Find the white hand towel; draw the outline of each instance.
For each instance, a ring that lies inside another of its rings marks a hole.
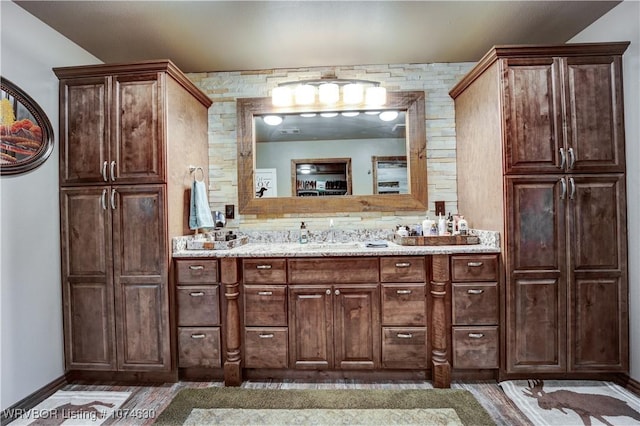
[[[204,181],[200,181],[194,180],[192,187],[190,205],[189,226],[191,230],[195,230],[199,228],[214,228],[215,225],[212,216],[207,197],[207,190]]]

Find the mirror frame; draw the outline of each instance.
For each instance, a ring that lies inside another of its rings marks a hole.
[[[255,134],[254,117],[259,115],[310,112],[312,107],[306,106],[282,107],[273,107],[270,97],[237,99],[237,164],[239,213],[274,216],[295,213],[302,214],[352,212],[368,212],[423,211],[427,209],[427,177],[425,111],[425,91],[400,91],[387,93],[387,102],[383,108],[357,107],[359,111],[374,110],[406,110],[406,132],[409,182],[410,194],[360,195],[352,195],[324,197],[295,197],[255,198],[254,173],[256,164],[254,134]],[[353,108],[338,105],[331,107],[313,107],[313,112],[341,111]]]

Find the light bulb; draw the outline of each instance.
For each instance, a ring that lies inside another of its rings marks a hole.
[[[383,87],[376,86],[378,87],[369,87],[366,91],[366,105],[373,105],[378,106],[386,104],[386,89]]]
[[[293,104],[292,93],[291,89],[288,87],[277,87],[272,90],[272,104],[275,106],[290,106]]]
[[[339,99],[339,86],[334,83],[324,83],[319,86],[319,99],[320,103],[327,105],[331,105],[337,103]]]
[[[309,105],[315,103],[315,89],[313,86],[307,84],[296,86],[295,93],[295,100],[296,104],[303,105]]]
[[[350,105],[362,103],[363,99],[363,85],[354,83],[348,83],[343,88],[343,102]]]

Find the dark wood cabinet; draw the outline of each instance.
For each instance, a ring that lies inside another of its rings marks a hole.
[[[621,56],[612,55],[592,56],[541,56],[508,57],[500,62],[504,76],[502,81],[504,89],[503,108],[505,131],[508,142],[505,147],[506,173],[511,174],[574,172],[623,172],[625,167],[623,113],[621,74]]]
[[[65,329],[67,337],[67,364],[69,368],[78,368],[151,370],[169,368],[170,360],[167,294],[164,290],[167,275],[165,263],[167,248],[164,211],[165,191],[162,185],[140,187],[135,186],[66,188],[61,189],[62,244],[65,305]]]
[[[503,375],[543,373],[625,372],[628,368],[628,328],[625,165],[622,90],[622,57],[628,42],[553,46],[515,47],[494,47],[450,93],[455,100],[456,110],[459,210],[474,213],[471,225],[476,228],[501,230],[504,243],[502,251],[505,267],[504,316],[506,356],[501,366]],[[483,182],[481,188],[469,182]]]
[[[171,378],[176,365],[171,354],[171,339],[169,296],[170,237],[186,234],[188,215],[185,192],[189,190],[189,165],[207,166],[207,109],[212,102],[201,92],[168,60],[127,64],[79,66],[53,69],[60,80],[60,166],[62,270],[66,365],[67,371],[100,370],[123,373],[167,373],[153,376],[157,380]],[[134,374],[116,376],[123,379],[141,377]]]

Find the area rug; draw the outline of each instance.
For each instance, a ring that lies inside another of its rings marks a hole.
[[[640,425],[640,398],[622,387],[610,382],[600,381],[517,380],[500,382],[500,386],[506,394],[535,425],[560,425],[564,426],[599,425]]]
[[[155,425],[190,425],[213,424],[238,425],[288,425],[297,424],[334,425],[346,424],[373,425],[410,424],[419,425],[496,425],[488,414],[469,391],[454,389],[394,390],[371,390],[251,389],[222,387],[182,389],[156,420]]]
[[[112,418],[120,419],[126,417],[126,413],[119,409],[132,393],[128,392],[93,391],[58,391],[31,409],[17,413],[17,419],[10,424],[14,426],[21,426],[25,425],[38,426],[73,425],[99,425]]]

